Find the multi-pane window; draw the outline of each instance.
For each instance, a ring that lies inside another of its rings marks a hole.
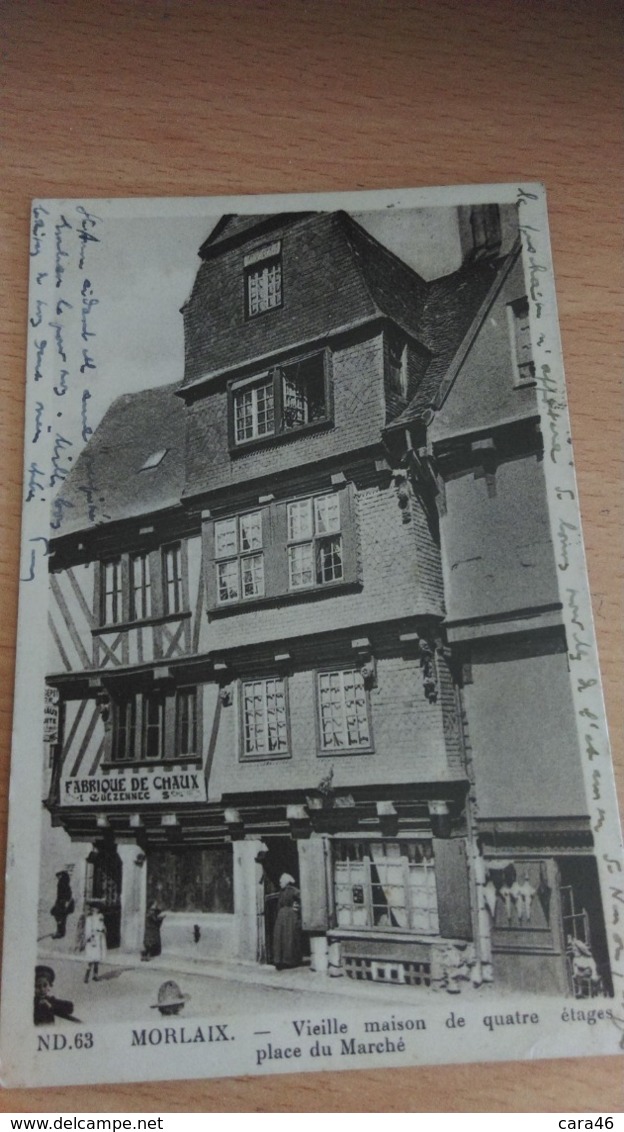
[[[185,688],[177,690],[175,704],[175,755],[197,754],[197,693],[195,688]]]
[[[328,392],[326,382],[326,361],[324,352],[320,352],[293,362],[278,366],[239,383],[234,383],[231,389],[234,443],[239,445],[304,427],[328,419]]]
[[[215,526],[215,553],[217,576],[217,597],[219,604],[264,595],[264,563],[262,529],[262,515],[259,510],[244,515],[216,521]]]
[[[335,490],[312,496],[282,501],[261,497],[256,511],[204,523],[205,557],[211,564],[206,577],[207,599],[211,614],[226,616],[241,609],[245,601],[253,608],[264,599],[308,600],[317,591],[325,591],[328,595],[348,586],[354,587],[362,584],[358,563],[357,496],[353,484],[335,485]]]
[[[334,889],[337,923],[341,927],[363,927],[382,930],[411,931],[426,934],[437,934],[439,927],[435,870],[431,842],[399,840],[361,841],[335,839],[334,844]]]
[[[150,557],[148,553],[141,553],[132,556],[130,560],[130,620],[142,620],[152,616],[150,561]]]
[[[164,726],[165,716],[164,712],[165,702],[163,694],[159,691],[146,693],[143,702],[142,735],[142,750],[143,758],[149,761],[161,759],[164,754]]]
[[[115,624],[123,621],[123,596],[122,559],[119,557],[102,563],[102,582],[101,601],[102,623],[107,624]]]
[[[273,378],[234,392],[234,401],[235,438],[237,443],[253,440],[275,433],[274,388]]]
[[[371,738],[367,698],[367,694],[362,675],[358,668],[319,673],[318,681],[321,748],[326,751],[338,751],[371,747]]]
[[[247,756],[274,755],[288,752],[288,742],[287,717],[284,681],[280,677],[242,682],[243,755]]]
[[[282,273],[281,256],[277,254],[260,260],[247,266],[245,270],[246,280],[246,294],[247,316],[252,317],[282,305]]]
[[[512,348],[512,355],[516,387],[535,381],[535,367],[533,358],[529,314],[528,298],[524,297],[507,305],[508,322]]]
[[[344,575],[340,514],[340,503],[338,493],[300,500],[288,504],[288,545],[289,589],[295,589],[341,581]]]
[[[179,543],[163,548],[162,554],[163,594],[164,613],[168,615],[182,611],[184,602],[183,593],[181,545]]]

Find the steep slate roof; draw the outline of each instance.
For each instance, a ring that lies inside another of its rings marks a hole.
[[[284,218],[279,213],[246,215],[240,214],[224,214],[217,223],[199,251],[201,258],[206,259],[221,251],[223,245],[235,242],[240,242],[240,238],[251,234],[252,230],[273,226]]]
[[[416,337],[421,329],[420,317],[428,285],[411,269],[371,237],[344,212],[281,217],[282,225],[272,225],[271,239],[282,239],[282,264],[283,306],[249,319],[245,319],[241,241],[200,266],[189,302],[184,307],[186,359],[183,387],[198,383],[235,366],[329,335],[339,329],[383,315],[394,318]],[[223,238],[234,227],[234,219],[222,231]]]
[[[427,299],[428,285],[415,271],[382,245],[346,214],[341,213],[347,236],[362,276],[379,314],[385,314],[422,341],[423,335],[423,313]]]
[[[113,402],[60,489],[57,498],[64,501],[59,529],[54,531],[55,537],[90,529],[98,525],[162,510],[179,504],[184,482],[185,406],[174,394],[179,385],[173,384],[121,396]],[[156,467],[141,471],[142,466],[149,458],[165,449],[166,453]],[[96,512],[93,518],[89,518],[89,489]]]
[[[514,252],[504,257],[466,263],[458,271],[429,283],[427,297],[422,317],[422,341],[433,354],[414,397],[406,409],[387,427],[396,428],[422,416],[425,411],[434,405],[450,365],[457,352],[479,309],[506,267],[514,256]]]
[[[292,217],[280,217],[287,227],[290,262],[284,281],[289,297],[288,305],[253,320],[227,317],[240,296],[236,288],[240,280],[240,245],[248,228],[266,217],[222,218],[221,236],[236,239],[234,252],[224,247],[221,255],[201,267],[186,311],[192,333],[198,336],[210,359],[212,373],[335,331],[338,327],[383,315],[393,319],[433,354],[412,403],[387,427],[399,427],[420,417],[435,401],[451,364],[483,302],[518,251],[498,259],[469,262],[450,275],[427,283],[343,212]],[[58,493],[65,503],[56,537],[87,530],[102,524],[148,514],[179,505],[185,485],[186,409],[177,383],[119,397],[108,410]],[[187,357],[186,385],[206,374],[206,369]],[[140,471],[147,459],[166,448],[166,454],[156,467]],[[87,489],[92,489],[96,515],[90,519]],[[208,239],[219,238],[219,224]],[[215,271],[221,259],[226,268]],[[206,317],[206,303],[213,318]]]

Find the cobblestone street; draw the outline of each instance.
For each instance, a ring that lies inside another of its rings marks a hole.
[[[135,956],[113,951],[101,966],[99,981],[84,983],[86,964],[82,956],[42,946],[39,960],[53,967],[56,974],[54,989],[55,997],[72,1000],[76,1017],[84,1024],[130,1020],[159,1022],[160,1016],[156,1007],[159,987],[167,980],[174,980],[187,998],[179,1019],[194,1017],[217,1021],[243,1014],[249,1018],[286,1010],[314,1014],[338,1010],[341,1003],[368,1002],[402,1009],[438,1000],[440,996],[427,989],[355,981],[346,977],[332,978],[304,967],[282,972],[263,965],[201,962],[166,955],[144,964]]]

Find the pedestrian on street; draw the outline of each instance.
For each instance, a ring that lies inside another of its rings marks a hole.
[[[53,938],[59,939],[65,937],[67,917],[75,910],[75,904],[71,888],[69,871],[61,870],[56,873],[57,885],[56,900],[50,911],[56,922],[57,928]]]
[[[157,901],[153,901],[148,908],[146,915],[143,948],[141,955],[142,961],[147,961],[152,958],[160,955],[162,950],[161,935],[161,925],[165,917],[165,913],[160,908]]]
[[[277,970],[300,966],[301,959],[300,893],[296,886],[295,880],[290,874],[284,873],[279,878],[280,891],[278,899],[278,908],[273,937],[273,962]]]
[[[85,940],[85,957],[87,961],[87,969],[85,973],[84,982],[87,984],[92,974],[94,982],[99,980],[99,964],[105,960],[107,955],[106,934],[106,927],[99,901],[91,901],[87,903],[88,910],[85,922],[84,936]]]
[[[55,970],[47,965],[37,965],[35,969],[34,1010],[34,1025],[53,1024],[56,1017],[79,1021],[73,1015],[74,1006],[71,1001],[58,999],[51,993],[55,979]]]

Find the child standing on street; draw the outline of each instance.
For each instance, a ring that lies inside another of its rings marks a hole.
[[[85,943],[85,956],[87,960],[87,969],[83,981],[87,984],[92,974],[94,982],[99,980],[99,964],[105,960],[107,954],[105,921],[98,902],[92,901],[87,904],[88,911],[85,921],[84,933]]]

